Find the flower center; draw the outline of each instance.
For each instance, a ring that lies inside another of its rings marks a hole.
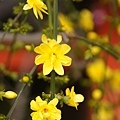
[[[52,62],[53,64],[56,59],[56,54],[55,53],[51,53],[50,58],[51,60],[51,64]]]
[[[47,113],[48,111],[47,107],[46,109],[45,107],[44,112]]]

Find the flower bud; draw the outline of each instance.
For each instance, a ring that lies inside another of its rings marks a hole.
[[[101,99],[102,95],[102,91],[99,89],[95,89],[92,93],[92,97],[96,100],[97,100]]]
[[[23,76],[22,81],[26,83],[31,79],[27,76]]]
[[[33,52],[34,50],[34,45],[32,44],[30,45],[25,45],[25,49],[30,52]]]
[[[17,94],[15,92],[11,91],[8,91],[4,93],[3,97],[10,99],[13,99],[17,97]]]

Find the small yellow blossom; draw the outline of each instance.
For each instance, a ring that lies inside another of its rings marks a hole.
[[[93,31],[91,31],[87,33],[87,37],[88,39],[93,41],[98,39],[98,37],[99,37],[97,33]]]
[[[33,9],[33,12],[37,19],[38,19],[38,14],[40,18],[43,19],[42,11],[43,12],[47,14],[49,14],[44,10],[47,10],[47,6],[43,3],[43,0],[27,0],[27,4],[24,5],[23,10],[26,10]]]
[[[106,68],[105,78],[108,80],[110,80],[113,76],[114,72],[108,65]]]
[[[114,111],[109,103],[103,102],[105,103],[102,103],[98,110],[97,114],[96,112],[97,116],[96,114],[96,119],[94,120],[98,119],[96,120],[113,120],[114,112]]]
[[[68,33],[73,33],[74,31],[73,27],[74,29],[74,25],[73,24],[68,17],[63,15],[63,14],[60,13],[58,17],[59,17],[60,24],[62,25],[62,30]]]
[[[23,76],[22,81],[26,83],[31,79],[27,76]]]
[[[4,94],[2,96],[8,99],[13,99],[17,97],[17,94],[15,92],[11,91],[6,91],[8,92],[4,92]]]
[[[55,98],[48,103],[47,102],[42,100],[39,95],[37,98],[36,96],[36,101],[32,100],[30,103],[30,106],[31,108],[34,112],[31,113],[32,119],[33,120],[60,120],[61,118],[61,111],[60,110],[56,108],[57,103],[58,105],[58,100],[59,99]]]
[[[116,0],[118,1],[118,5],[120,8],[120,0]]]
[[[30,44],[32,45],[25,45],[25,49],[30,52],[33,52],[34,50],[34,44]]]
[[[78,105],[79,105],[79,102],[83,102],[84,100],[84,96],[80,94],[76,94],[74,91],[74,85],[71,89],[71,92],[69,88],[67,88],[65,92],[66,92],[66,96],[70,97],[70,100],[69,98],[66,104],[73,107],[76,107],[76,110]]]
[[[120,24],[118,24],[117,29],[118,34],[120,35]]]
[[[79,22],[78,20],[79,24],[80,28],[81,28],[86,31],[90,31],[94,29],[93,15],[94,14],[90,13],[92,12],[87,9],[83,9],[80,13]]]
[[[97,55],[101,52],[101,48],[97,46],[91,46],[90,49],[86,50],[85,53],[85,58],[89,58],[90,56],[90,58],[94,56],[92,55]]]
[[[109,39],[108,35],[104,35],[100,36],[101,38],[99,39],[101,39],[100,43],[102,44],[106,44],[107,43],[108,44],[109,43]]]
[[[100,53],[101,49],[101,48],[97,46],[94,46],[90,48],[91,53],[94,55],[96,55]]]
[[[61,41],[62,40],[60,36],[58,36],[57,41],[54,39],[47,38],[45,35],[42,35],[42,40],[43,44],[42,42],[39,46],[35,47],[34,51],[39,54],[39,56],[38,54],[35,58],[35,63],[36,65],[43,64],[43,73],[44,75],[48,75],[52,70],[55,70],[56,73],[60,75],[64,75],[64,71],[63,66],[70,66],[71,64],[72,59],[69,57],[65,55],[65,54],[69,52],[71,48],[70,47],[69,45],[65,44],[59,44]]]
[[[120,87],[120,70],[114,70],[113,73],[113,75],[109,82],[110,82],[110,85],[113,90],[118,91],[119,91]]]
[[[95,100],[97,100],[101,99],[102,95],[102,91],[99,89],[95,89],[94,91],[93,89],[92,96]]]
[[[95,61],[88,64],[86,70],[88,77],[94,82],[99,83],[103,81],[105,77],[106,67],[104,61],[101,59],[96,59]]]

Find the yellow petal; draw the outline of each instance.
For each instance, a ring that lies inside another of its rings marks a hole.
[[[31,6],[33,7],[34,3],[34,0],[27,0],[27,3]]]
[[[30,103],[30,106],[32,110],[37,111],[41,108],[39,106],[33,99]]]
[[[43,55],[37,55],[35,58],[35,64],[38,65],[43,64],[46,60],[46,58],[47,60],[49,56]]]
[[[48,103],[49,104],[53,104],[51,105],[56,106],[58,104],[58,100],[59,99],[55,98]]]
[[[35,47],[34,51],[39,54],[47,54],[45,53],[49,54],[50,53],[52,49],[46,44],[43,43],[39,46]]]
[[[71,91],[72,94],[74,91],[74,86],[72,86]]]
[[[57,43],[60,43],[62,40],[62,36],[61,35],[57,35]]]
[[[61,111],[59,109],[55,109],[53,113],[52,111],[50,118],[49,116],[49,120],[61,120]]]
[[[32,120],[43,120],[43,116],[41,112],[32,112],[30,115],[32,116]]]
[[[63,66],[70,66],[72,61],[73,60],[69,57],[64,55],[58,55],[58,59],[59,59]]]
[[[57,59],[54,63],[54,68],[55,72],[59,75],[64,75],[64,70],[60,61],[58,60]]]
[[[43,16],[41,11],[37,11],[41,19],[43,19]]]
[[[37,19],[38,19],[38,17],[37,8],[35,6],[33,9],[33,12]]]
[[[28,10],[32,8],[32,7],[27,4],[25,4],[23,8],[23,10]]]
[[[49,45],[52,49],[52,46],[54,50],[55,49],[54,46],[58,45],[56,40],[52,39],[49,41]]]
[[[43,101],[40,96],[37,96],[36,98],[36,102],[38,102],[38,103]]]
[[[69,52],[71,48],[69,45],[65,44],[63,44],[59,45],[59,46],[56,50],[56,54],[65,54]]]
[[[41,38],[43,43],[47,43],[46,44],[48,43],[47,38],[45,34],[43,34]]]
[[[70,89],[68,87],[65,92],[66,92],[66,96],[68,96],[70,93]]]
[[[80,94],[76,94],[74,97],[74,101],[77,102],[83,102],[84,100],[84,96]]]
[[[47,12],[43,9],[40,10],[46,14],[48,14],[48,12]]]
[[[43,65],[43,73],[44,75],[48,75],[53,69],[53,63],[52,65],[50,59],[48,59],[48,61],[47,59]]]

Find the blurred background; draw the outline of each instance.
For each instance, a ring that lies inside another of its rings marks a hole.
[[[119,62],[120,48],[120,18],[119,14],[120,6],[120,0],[90,0],[74,1],[70,0],[66,1],[62,0],[59,0],[59,19],[60,33],[63,37],[63,41],[70,45],[72,49],[69,55],[72,57],[73,61],[72,65],[69,67],[65,67],[65,72],[68,76],[68,82],[63,81],[59,84],[56,83],[57,88],[56,93],[60,90],[65,91],[66,87],[70,87],[75,86],[75,92],[83,95],[85,99],[78,107],[78,110],[69,106],[65,105],[61,108],[62,112],[62,120],[68,119],[71,120],[120,120],[120,115],[119,117],[120,109],[120,66]],[[17,35],[17,38],[13,45],[14,34],[10,31],[5,35],[4,39],[0,44],[0,90],[13,90],[18,93],[22,85],[19,81],[23,73],[29,73],[32,68],[34,64],[35,53],[27,50],[25,47],[25,45],[35,46],[40,44],[41,40],[41,34],[44,33],[46,34],[48,29],[44,29],[47,27],[47,15],[44,14],[44,20],[36,20],[36,19],[32,11],[30,11],[26,20],[29,25],[33,28],[25,34],[21,33]],[[49,92],[49,81],[44,80],[36,73],[41,71],[42,67],[43,66],[39,66],[36,71],[33,75],[33,82],[30,87],[26,87],[26,88],[22,94],[13,114],[12,113],[12,118],[16,120],[31,120],[30,114],[31,112],[29,102],[37,96],[42,94],[43,91],[47,93]],[[25,2],[25,0],[0,0],[0,33],[1,39],[3,35],[5,26],[4,23],[8,23],[8,19],[14,19],[16,15],[13,12],[13,8],[19,4],[19,2]],[[0,114],[7,114],[14,100],[10,100],[4,99],[4,101],[0,101]],[[77,38],[73,36],[83,36],[85,40]],[[15,25],[12,29],[16,30]]]

